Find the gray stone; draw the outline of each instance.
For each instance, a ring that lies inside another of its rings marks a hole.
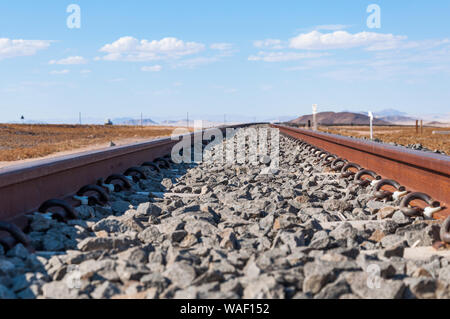
[[[57,234],[48,232],[48,233],[44,235],[42,239],[42,243],[44,247],[44,250],[49,251],[53,251],[55,252],[64,250],[65,247],[64,244],[65,237],[61,234]]]
[[[303,292],[309,293],[316,294],[330,281],[330,275],[328,274],[324,274],[316,273],[305,277],[303,284]]]
[[[439,275],[439,280],[448,284],[450,284],[450,265],[449,265],[445,267],[441,269],[440,268]]]
[[[191,222],[187,222],[184,228],[187,232],[193,234],[197,236],[206,237],[211,237],[217,235],[219,235],[219,229],[215,226],[208,222],[203,220],[197,220],[199,221]]]
[[[237,249],[239,246],[236,236],[236,235],[231,229],[227,229],[221,234],[222,240],[220,243],[220,247],[228,249]]]
[[[191,266],[183,262],[176,262],[171,265],[167,267],[166,271],[162,274],[166,277],[170,279],[173,284],[181,288],[185,288],[191,285],[196,277],[196,273],[195,269]]]
[[[252,259],[250,259],[244,269],[244,273],[247,277],[252,278],[257,278],[261,273],[261,269],[257,266],[256,262]]]
[[[185,230],[177,230],[173,232],[172,232],[171,236],[171,240],[178,243],[180,242],[186,237],[187,233]]]
[[[91,294],[91,296],[95,299],[110,299],[111,297],[120,293],[120,289],[115,285],[107,281],[106,281],[102,283],[102,284],[95,288],[95,289]]]
[[[6,287],[2,285],[0,285],[0,300],[3,299],[17,299],[16,295],[10,290]]]
[[[162,185],[168,190],[170,190],[173,186],[172,180],[169,178],[164,178],[161,183],[161,185]]]
[[[157,291],[161,293],[162,292],[169,286],[169,280],[165,277],[159,273],[150,273],[152,274],[147,274],[140,278],[140,282],[146,286],[147,287],[152,287],[157,288]]]
[[[137,213],[140,215],[144,215],[149,216],[159,217],[162,211],[162,209],[158,206],[152,203],[148,202],[149,203],[144,203],[139,205],[137,209]]]
[[[396,222],[397,224],[402,225],[406,225],[410,223],[411,221],[409,217],[404,214],[400,211],[396,211],[392,217],[392,220]]]
[[[220,271],[214,270],[208,270],[208,271],[199,276],[194,280],[192,284],[195,285],[203,285],[209,283],[216,282],[220,282],[224,280],[224,276],[223,275]]]
[[[351,273],[346,273],[344,277],[350,286],[353,293],[357,295],[361,298],[370,299],[397,299],[402,298],[404,292],[406,287],[402,281],[386,280],[382,278],[374,276],[375,275],[371,273],[361,272],[353,272]]]
[[[96,278],[98,279],[100,278],[103,280],[118,281],[120,278],[115,270],[116,266],[116,262],[110,259],[104,259],[99,261],[91,259],[83,262],[77,267],[73,267],[72,269],[67,269],[69,270],[68,274],[65,278],[67,279],[68,276],[73,276],[73,272],[74,273],[84,280],[92,280]]]
[[[29,253],[27,249],[20,243],[16,245],[12,248],[12,249],[8,251],[7,256],[10,257],[15,257],[19,258],[23,260],[26,260],[29,255]]]
[[[138,239],[145,243],[152,243],[161,241],[162,235],[156,226],[150,226],[140,233],[139,232]]]
[[[334,211],[341,212],[348,211],[352,211],[353,207],[352,206],[349,202],[343,200],[331,199],[329,200],[324,202],[323,204],[323,208],[327,211],[333,212]]]
[[[88,251],[101,250],[105,250],[116,249],[120,251],[128,248],[136,243],[135,241],[126,237],[115,237],[117,238],[108,237],[104,238],[100,237],[91,237],[85,239],[78,244],[79,249],[84,252]]]
[[[328,234],[331,236],[335,238],[336,239],[345,239],[350,238],[356,236],[357,232],[356,229],[354,229],[350,223],[342,223],[332,231]]]
[[[220,290],[223,292],[232,292],[237,294],[240,295],[242,294],[243,288],[241,283],[238,278],[234,278],[223,282],[220,286]]]
[[[351,290],[345,279],[341,279],[343,280],[337,280],[336,282],[326,285],[319,293],[315,295],[314,299],[338,299],[343,295],[347,294],[351,292]]]
[[[403,237],[396,235],[387,235],[381,239],[381,245],[384,247],[391,247],[401,245],[403,245],[404,239]]]
[[[376,275],[378,275],[382,278],[388,279],[394,277],[396,274],[396,268],[391,262],[387,261],[382,261],[375,259],[372,258],[366,255],[362,254],[358,256],[356,260],[359,267],[364,271],[369,271],[373,268],[372,267],[377,269],[380,272]]]
[[[17,293],[17,297],[21,299],[36,299],[42,291],[38,285],[33,285],[29,287],[28,287],[21,291]]]
[[[26,274],[28,275],[23,274],[21,275],[19,275],[13,278],[13,284],[11,289],[15,292],[17,292],[22,290],[26,288],[32,283],[33,279],[33,274]]]
[[[243,295],[243,299],[284,299],[284,291],[283,286],[278,283],[273,277],[269,276],[261,276],[257,280],[253,280],[248,284],[244,290]]]
[[[118,217],[114,216],[110,216],[110,217],[101,220],[94,225],[93,225],[92,229],[94,232],[105,231],[108,233],[122,233],[127,231],[131,228],[124,224],[122,220]]]
[[[436,241],[440,241],[439,230],[438,225],[429,225],[422,230],[412,231],[405,232],[404,237],[409,245],[411,246],[415,244],[419,247],[430,246]],[[415,243],[419,243],[418,245]]]
[[[129,281],[138,281],[145,275],[149,274],[150,270],[146,267],[142,265],[135,265],[119,264],[116,269],[116,272],[119,276],[120,280],[124,283],[128,282]]]
[[[396,257],[403,257],[405,248],[403,244],[398,245],[389,247],[388,247],[384,250],[383,255],[383,256],[387,258]]]
[[[15,267],[15,265],[10,261],[6,259],[2,258],[0,258],[0,275],[8,275],[14,271]]]
[[[78,297],[79,290],[75,288],[71,289],[66,282],[62,281],[54,281],[43,285],[42,289],[43,295],[45,298],[52,299],[73,299]]]
[[[375,200],[370,200],[366,203],[366,207],[370,210],[371,213],[375,213],[377,212],[385,206],[385,205],[387,205],[382,202]],[[364,194],[363,196],[365,196]]]
[[[176,291],[174,296],[173,299],[177,300],[182,299],[189,300],[193,299],[197,299],[199,298],[198,295],[199,292],[197,287],[188,287],[187,289],[181,290]]]
[[[409,278],[406,280],[407,286],[408,284],[409,291],[415,298],[424,299],[432,299],[436,298],[436,291],[438,287],[438,284],[435,278],[420,277],[418,278]]]
[[[52,220],[41,214],[36,214],[32,216],[32,221],[30,225],[31,230],[37,232],[44,232],[50,229],[50,228],[52,224]]]
[[[116,214],[122,214],[127,211],[130,207],[130,203],[125,201],[115,201],[110,204],[111,206],[112,211]]]
[[[138,264],[141,263],[145,263],[148,259],[148,252],[144,249],[140,247],[134,247],[129,249],[118,254],[118,258],[123,260]]]
[[[152,263],[165,264],[165,256],[163,252],[159,250],[157,250],[152,252],[151,252],[148,259],[149,263]]]
[[[66,257],[65,262],[68,264],[79,264],[89,259],[96,259],[103,253],[100,251],[95,251],[83,253],[83,252],[71,250],[67,250],[69,251],[66,251]]]
[[[332,241],[328,235],[320,237],[314,236],[309,245],[308,248],[312,249],[321,250],[327,249],[332,243]]]
[[[75,210],[79,218],[85,220],[95,216],[95,210],[93,207],[86,205],[82,205],[80,206],[75,208]]]

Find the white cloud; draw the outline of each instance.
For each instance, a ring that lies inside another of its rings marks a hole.
[[[70,70],[65,69],[63,70],[55,70],[50,72],[50,74],[55,75],[61,75],[70,73]]]
[[[92,72],[92,71],[88,69],[84,69],[79,72],[82,74],[88,74]]]
[[[87,62],[88,61],[84,58],[80,56],[71,56],[66,58],[58,60],[53,60],[49,61],[49,64],[54,65],[52,64],[65,65],[73,65],[86,64]]]
[[[316,58],[330,55],[327,53],[317,53],[309,52],[305,53],[291,52],[266,52],[262,51],[255,55],[249,57],[248,60],[251,61],[277,62],[295,61],[296,60]]]
[[[275,49],[283,49],[284,47],[281,40],[277,39],[264,39],[266,40],[262,40],[254,41],[254,46],[258,48]]]
[[[143,66],[141,69],[142,71],[147,72],[158,72],[162,70],[162,66],[160,65],[155,65],[153,66]]]
[[[365,47],[369,50],[385,50],[392,49],[398,46],[401,42],[407,38],[406,36],[396,36],[392,34],[386,34],[370,32],[362,32],[354,34],[351,34],[345,31],[337,31],[330,33],[326,33],[324,34],[318,31],[311,31],[313,32],[298,35],[297,37],[290,39],[289,46],[294,49],[313,50],[342,49],[361,47]]]
[[[141,40],[129,36],[120,38],[116,41],[110,44],[104,46],[99,50],[107,54],[100,59],[112,61],[148,61],[166,59],[176,59],[181,57],[198,53],[205,49],[205,45],[200,43],[192,42],[186,42],[173,37],[169,37],[158,40],[149,41],[145,39]]]
[[[210,48],[214,50],[224,51],[231,50],[233,47],[234,46],[230,43],[214,43],[210,45]]]
[[[50,46],[51,41],[43,40],[28,40],[16,39],[0,38],[0,60],[8,58],[23,56],[30,56],[35,55],[38,51],[46,49]]]

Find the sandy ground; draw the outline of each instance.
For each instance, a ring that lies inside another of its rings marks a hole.
[[[374,137],[386,143],[390,143],[392,142],[406,146],[412,144],[420,144],[428,149],[444,151],[446,154],[450,154],[450,135],[438,134],[433,134],[433,131],[441,131],[450,132],[450,128],[446,127],[424,127],[422,132],[419,130],[417,134],[415,126],[408,126],[400,127],[396,126],[378,127],[374,126]],[[320,131],[341,135],[355,137],[359,138],[364,137],[370,137],[370,132],[369,127],[365,126],[324,126],[319,128]]]
[[[0,161],[0,169],[5,167],[14,166],[27,163],[34,162],[45,159],[61,157],[63,156],[85,152],[89,151],[105,149],[110,147],[110,142],[104,143],[95,144],[67,151],[56,152],[46,156],[15,161]],[[147,138],[131,138],[114,141],[115,146],[120,146],[134,143],[150,141],[156,139],[161,138],[167,136],[157,136],[159,137]]]
[[[12,165],[27,163],[35,160],[49,158],[109,147],[112,140],[116,145],[132,144],[132,143],[152,140],[161,137],[169,136],[174,133],[175,127],[157,126],[146,126],[142,127],[136,126],[72,125],[29,125],[7,124],[0,124],[0,167],[4,167]]]

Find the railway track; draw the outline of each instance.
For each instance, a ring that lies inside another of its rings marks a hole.
[[[281,131],[279,168],[272,166],[270,160],[256,165],[225,163],[174,164],[167,156],[176,142],[168,139],[73,156],[28,167],[0,171],[1,228],[9,235],[3,237],[0,252],[0,298],[450,298],[450,253],[445,244],[450,242],[449,227],[449,158],[444,156],[435,156],[354,141],[350,139],[280,126],[273,126]],[[245,128],[239,127],[236,135],[245,134]],[[229,145],[237,142],[230,138],[223,143]],[[252,145],[246,145],[248,154]]]

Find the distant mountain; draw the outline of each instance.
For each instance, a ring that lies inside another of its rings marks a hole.
[[[388,117],[407,117],[408,115],[408,113],[403,112],[395,110],[396,109],[386,109],[384,110],[383,110],[376,112],[373,113],[375,117],[383,118]]]
[[[120,123],[116,123],[112,122],[115,124],[129,125],[136,126],[142,125],[145,126],[149,126],[158,124],[158,123],[150,119],[143,119],[141,124],[141,120],[139,119],[131,119]]]
[[[385,117],[380,117],[379,119],[395,124],[405,125],[410,124],[414,124],[417,119],[409,116],[383,116]]]
[[[344,125],[366,125],[370,123],[370,120],[368,116],[363,114],[347,112],[342,112],[338,113],[332,112],[323,112],[317,114],[317,120],[319,124],[328,125],[337,125],[335,124]],[[309,119],[312,124],[313,119],[313,115],[305,115],[289,122],[296,124],[307,124]],[[375,118],[374,121],[374,125],[386,125],[391,123],[384,120]]]

